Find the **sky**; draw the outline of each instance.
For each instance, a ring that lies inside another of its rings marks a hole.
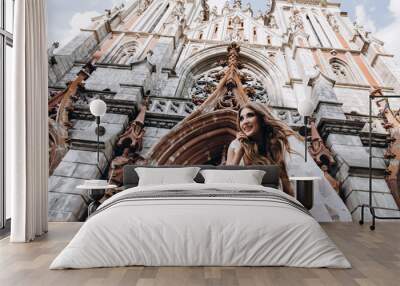
[[[400,57],[400,36],[398,35],[400,30],[400,0],[331,0],[329,1],[342,3],[341,10],[349,13],[350,18],[355,21],[364,26],[365,29],[372,32],[373,36],[384,42],[387,50],[395,55],[398,61]],[[68,42],[78,33],[80,28],[88,26],[91,18],[104,13],[104,10],[123,3],[133,1],[131,0],[47,0],[48,12],[48,22],[49,44],[57,40],[62,45]],[[259,9],[263,10],[265,1],[261,0],[242,0],[243,5],[250,2],[255,12]],[[210,7],[217,6],[222,7],[226,0],[208,0]]]

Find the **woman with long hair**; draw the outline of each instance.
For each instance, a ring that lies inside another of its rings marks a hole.
[[[317,217],[319,221],[330,221],[334,220],[347,221],[352,221],[350,213],[343,202],[325,177],[322,171],[311,157],[306,163],[304,160],[304,139],[283,122],[276,118],[266,106],[260,103],[248,103],[239,109],[237,119],[237,138],[232,141],[228,149],[227,161],[226,165],[263,165],[270,164],[279,165],[281,169],[280,177],[283,191],[291,195],[294,193],[289,182],[289,176],[309,176],[321,178],[314,185],[314,205],[310,212]]]
[[[300,140],[304,139],[284,123],[275,118],[269,109],[261,103],[249,103],[239,108],[237,119],[237,127],[239,131],[236,139],[232,141],[228,149],[227,161],[226,165],[277,165],[281,167],[280,177],[284,193],[285,192],[293,196],[293,191],[290,184],[285,159],[287,157],[286,153],[297,153],[291,147],[289,141],[289,136],[293,136]]]

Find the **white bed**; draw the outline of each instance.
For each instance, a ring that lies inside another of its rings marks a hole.
[[[351,268],[350,264],[341,252],[330,239],[316,221],[291,197],[276,189],[261,186],[232,184],[204,184],[192,183],[188,184],[164,185],[135,187],[124,191],[112,197],[102,204],[94,215],[88,219],[73,239],[52,263],[49,269],[108,267],[135,265],[156,266],[277,266]]]

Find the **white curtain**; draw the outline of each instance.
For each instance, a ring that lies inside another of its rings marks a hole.
[[[10,242],[28,242],[47,232],[48,224],[47,216],[48,208],[48,136],[47,88],[48,86],[47,73],[48,66],[47,55],[46,6],[46,0],[17,0],[15,4],[14,60],[13,79],[13,91],[11,96],[7,95],[6,102],[7,109],[6,114],[6,162],[7,166],[6,177],[6,187],[11,189],[11,233]]]

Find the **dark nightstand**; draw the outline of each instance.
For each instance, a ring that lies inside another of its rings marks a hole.
[[[312,209],[314,200],[314,181],[320,179],[320,177],[289,177],[290,182],[291,181],[296,181],[296,198],[299,202],[303,204],[303,206],[309,210]]]

